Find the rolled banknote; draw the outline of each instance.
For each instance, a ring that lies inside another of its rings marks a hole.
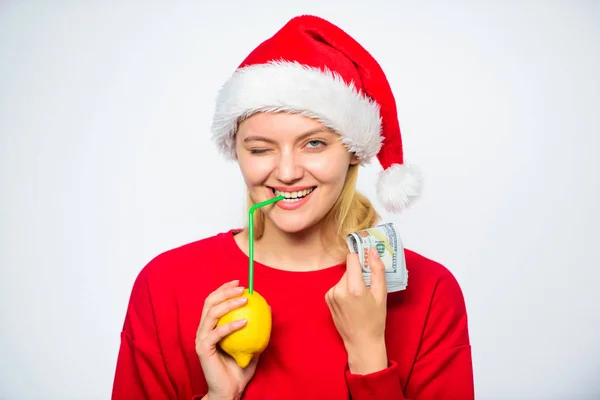
[[[367,286],[370,287],[371,281],[371,273],[368,254],[370,248],[376,248],[380,258],[385,266],[387,293],[400,291],[406,289],[408,281],[408,272],[406,265],[403,245],[393,223],[387,223],[352,233],[347,236],[347,243],[351,252],[358,254],[361,264],[363,277]]]

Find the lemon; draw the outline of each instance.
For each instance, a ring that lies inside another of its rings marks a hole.
[[[246,297],[248,300],[245,305],[229,312],[220,318],[217,323],[218,326],[246,318],[246,325],[223,338],[219,343],[220,348],[232,357],[241,368],[245,368],[250,362],[253,357],[262,353],[266,348],[270,339],[272,323],[271,309],[266,301],[260,294],[255,291],[250,295],[247,288],[239,297]]]

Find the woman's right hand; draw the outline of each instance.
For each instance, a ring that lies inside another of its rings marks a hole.
[[[227,313],[246,304],[248,298],[242,297],[236,297],[243,293],[244,288],[238,285],[240,281],[236,280],[223,285],[209,295],[205,300],[200,323],[196,335],[195,347],[208,387],[207,400],[225,400],[240,399],[245,387],[254,375],[258,359],[254,358],[246,368],[240,368],[232,357],[217,348],[218,342],[227,335],[243,327],[247,321],[236,321],[217,327],[218,320]]]

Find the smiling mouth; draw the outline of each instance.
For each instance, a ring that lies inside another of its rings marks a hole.
[[[285,199],[281,201],[290,202],[294,202],[298,201],[307,196],[311,193],[316,189],[316,187],[312,187],[312,188],[300,191],[288,192],[277,190],[273,188],[270,188],[273,193],[277,196],[283,196],[286,198]]]

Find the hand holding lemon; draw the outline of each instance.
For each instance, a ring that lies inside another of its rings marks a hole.
[[[201,321],[196,334],[196,349],[209,390],[208,397],[212,399],[235,399],[240,398],[246,386],[254,374],[259,354],[267,346],[270,336],[271,318],[270,309],[262,297],[256,292],[249,294],[239,285],[239,281],[233,281],[223,285],[208,296],[205,301],[202,313]],[[218,349],[219,344],[228,355]]]

